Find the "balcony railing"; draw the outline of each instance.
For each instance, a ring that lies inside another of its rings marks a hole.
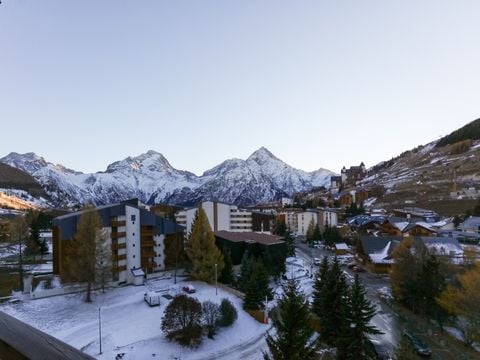
[[[154,241],[150,240],[142,240],[140,244],[141,244],[141,247],[155,247],[156,245]]]
[[[124,220],[112,220],[111,222],[111,226],[113,227],[117,227],[126,226],[126,221]]]
[[[122,238],[126,237],[126,232],[114,232],[112,233],[111,234],[111,238],[114,239]]]
[[[113,250],[124,249],[126,248],[126,243],[114,243],[113,242],[112,247]]]

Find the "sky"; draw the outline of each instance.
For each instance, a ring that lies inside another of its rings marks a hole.
[[[79,171],[94,172],[105,170],[108,164],[152,149],[162,153],[175,168],[200,174],[228,158],[246,158],[263,145],[289,165],[309,171],[323,167],[339,173],[342,166],[358,165],[362,161],[369,167],[419,145],[435,140],[479,117],[480,81],[480,2],[457,0],[330,0],[296,1],[268,0],[164,0],[123,1],[119,0],[2,0],[0,6],[0,158],[13,151],[21,153],[33,151],[47,160]]]

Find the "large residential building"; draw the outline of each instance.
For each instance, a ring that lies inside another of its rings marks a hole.
[[[176,250],[183,245],[184,228],[172,221],[158,216],[140,206],[137,199],[116,204],[103,206],[96,208],[101,218],[104,233],[107,234],[107,241],[110,245],[112,252],[113,280],[126,284],[136,283],[135,279],[142,275],[165,269],[167,267],[173,266],[173,246]],[[68,257],[71,244],[77,230],[77,225],[83,211],[81,211],[57,217],[53,221],[53,273],[68,277]]]
[[[326,226],[335,227],[338,225],[338,216],[337,209],[329,208],[319,208],[318,211],[318,224],[320,228],[321,231],[325,231],[324,230]]]
[[[212,201],[204,201],[199,206],[205,211],[211,227],[213,231],[219,231],[221,230],[235,232],[252,232],[252,212],[246,210],[240,209],[236,206]],[[195,207],[180,211],[175,214],[177,223],[185,227],[188,234],[190,232],[198,207]]]
[[[297,235],[301,236],[305,236],[307,233],[308,228],[309,224],[313,221],[314,226],[317,225],[318,221],[318,212],[315,210],[306,210],[308,211],[304,211],[297,213]]]

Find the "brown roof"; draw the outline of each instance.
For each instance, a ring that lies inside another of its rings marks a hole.
[[[213,233],[217,237],[225,239],[234,242],[254,242],[259,243],[265,245],[279,244],[284,242],[281,236],[267,234],[263,233],[247,232],[237,232],[221,231],[217,231]]]

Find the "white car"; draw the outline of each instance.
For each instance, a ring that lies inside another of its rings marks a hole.
[[[320,265],[321,263],[321,259],[316,257],[314,258],[313,259],[314,265]]]

